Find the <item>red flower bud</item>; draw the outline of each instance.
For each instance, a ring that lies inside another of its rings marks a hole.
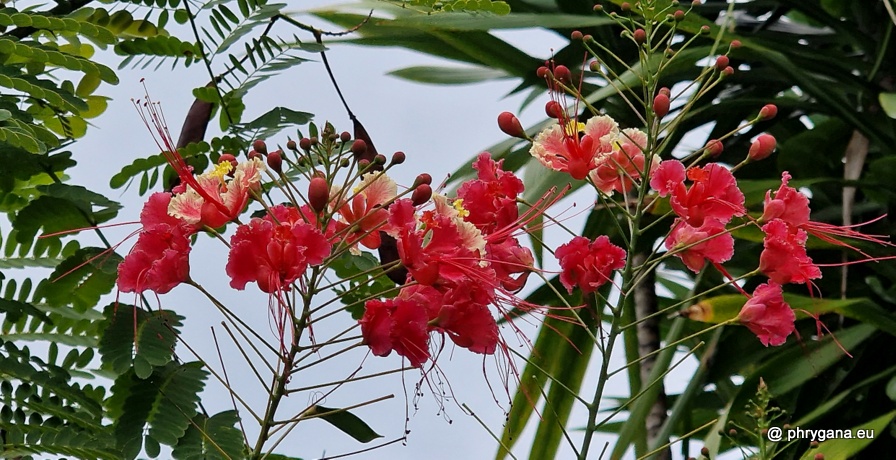
[[[673,14],[673,18],[676,22],[680,22],[684,20],[685,19],[685,15],[684,11],[680,10],[676,10]]]
[[[311,146],[312,146],[311,141],[309,138],[301,138],[299,142],[299,147],[303,150],[307,151],[310,150]]]
[[[308,199],[309,205],[315,212],[320,213],[325,210],[326,207],[329,200],[329,185],[324,177],[316,176],[310,180],[308,191]]]
[[[713,158],[718,157],[724,151],[724,146],[720,140],[714,139],[710,139],[706,144],[704,148]]]
[[[292,140],[288,140],[286,145],[288,149],[292,151],[296,151],[297,149],[297,145],[296,141]]]
[[[588,34],[586,34],[585,36],[584,34],[583,40],[586,42],[590,42],[592,39],[593,38],[592,35]]]
[[[655,98],[653,102],[653,110],[657,117],[661,118],[665,117],[668,113],[670,108],[670,100],[668,96],[660,92]]]
[[[252,160],[253,159],[257,158],[261,159],[262,157],[262,155],[258,152],[254,150],[250,150],[247,155],[248,159]]]
[[[730,47],[733,49],[740,48],[742,45],[741,41],[737,40],[733,40],[730,44]]]
[[[554,68],[553,72],[555,79],[562,83],[567,84],[571,82],[571,73],[568,67],[563,65],[559,65]]]
[[[366,170],[370,165],[370,161],[366,159],[362,159],[358,161],[358,163],[359,169],[362,171]]]
[[[571,33],[571,39],[575,41],[578,40],[582,40],[583,38],[583,34],[581,31],[577,30],[576,30]]]
[[[599,62],[595,60],[596,61],[591,61],[589,64],[589,68],[591,71],[595,71],[599,70],[600,66]]]
[[[623,2],[621,5],[621,10],[624,12],[629,12],[631,9],[631,4],[628,2]]]
[[[723,76],[728,77],[732,75],[733,75],[734,71],[733,67],[729,66],[726,66],[722,71]]]
[[[669,88],[667,87],[663,87],[659,89],[659,94],[663,94],[668,97],[671,98],[671,92]]]
[[[416,177],[414,182],[412,188],[415,188],[423,184],[430,185],[432,182],[432,178],[430,174],[426,173],[421,173]]]
[[[351,134],[346,131],[345,131],[340,134],[340,140],[344,143],[348,142],[352,138]]]
[[[427,202],[431,198],[432,194],[432,187],[428,184],[421,184],[415,188],[412,194],[411,198],[413,206],[419,206]]]
[[[545,66],[541,66],[537,69],[536,74],[538,78],[546,78],[546,77],[549,72],[549,68]]]
[[[702,5],[702,1],[700,0],[692,0],[691,5],[694,6],[700,6]]]
[[[644,29],[638,28],[633,33],[633,38],[636,43],[641,44],[645,43],[647,39],[646,31]]]
[[[700,29],[700,33],[706,35],[710,33],[711,31],[710,27],[707,25],[702,25]]]
[[[760,109],[759,114],[759,118],[763,120],[767,120],[772,119],[777,115],[778,109],[776,105],[772,104],[767,104]]]
[[[363,155],[367,150],[367,145],[365,141],[360,139],[356,139],[353,143],[350,149],[355,156],[355,157],[359,157]]]
[[[545,111],[547,115],[552,118],[558,119],[562,118],[565,112],[563,108],[559,102],[551,100],[547,103],[545,107]]]
[[[776,149],[776,139],[771,134],[761,134],[752,143],[748,153],[748,158],[753,161],[758,161],[767,158]]]
[[[271,152],[267,155],[267,163],[270,168],[276,172],[282,172],[282,151],[279,150]]]
[[[264,140],[259,139],[254,141],[252,146],[254,150],[255,150],[262,154],[266,154],[267,152],[267,147],[264,141]]]
[[[502,112],[498,117],[498,125],[501,131],[510,136],[525,139],[526,137],[525,132],[518,118],[513,114],[509,112]]]
[[[377,154],[374,158],[374,163],[378,165],[383,165],[387,162],[385,161],[387,160],[385,156],[381,154]]]
[[[393,154],[391,161],[391,164],[398,165],[404,163],[406,159],[406,155],[404,152],[398,151]]]
[[[718,57],[715,63],[716,70],[717,69],[721,71],[725,69],[725,68],[729,66],[730,61],[728,57],[724,55]]]
[[[235,169],[238,163],[234,155],[233,155],[229,153],[225,153],[219,156],[219,163],[229,162],[232,166]]]

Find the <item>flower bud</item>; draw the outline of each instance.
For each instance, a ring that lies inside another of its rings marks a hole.
[[[729,428],[728,434],[730,437],[734,437],[737,436],[738,433],[736,429],[732,428],[730,430]]]
[[[594,72],[598,71],[600,67],[600,66],[599,62],[595,60],[596,61],[591,61],[589,64],[589,69]]]
[[[722,71],[722,75],[726,77],[731,77],[729,76],[733,75],[734,71],[733,67],[729,66],[726,66]]]
[[[315,176],[310,180],[308,191],[308,199],[309,205],[316,213],[320,213],[325,210],[329,197],[329,186],[326,180],[320,176]]]
[[[391,164],[395,165],[399,165],[405,162],[406,158],[406,154],[404,152],[398,151],[393,154],[391,161]]]
[[[583,34],[582,32],[578,30],[574,30],[571,34],[571,38],[573,41],[582,40],[583,38]]]
[[[658,92],[660,93],[658,94],[663,94],[668,97],[671,98],[671,90],[667,87],[661,87]]]
[[[767,104],[760,109],[759,114],[759,118],[763,120],[767,120],[772,119],[777,115],[778,109],[776,105],[772,104]]]
[[[661,118],[665,117],[668,113],[670,108],[670,100],[668,96],[660,92],[655,98],[653,102],[653,110],[657,117]]]
[[[623,2],[621,5],[621,10],[624,12],[630,12],[631,10],[631,4],[628,2]]]
[[[234,155],[233,155],[229,153],[225,153],[220,155],[219,159],[219,163],[229,162],[232,166],[235,169],[238,163]]]
[[[700,0],[692,0],[691,5],[692,6],[700,6],[702,5],[702,1]]]
[[[814,457],[814,460],[824,460],[825,458],[824,454],[822,453],[816,453]]]
[[[710,139],[706,144],[704,148],[706,152],[710,154],[714,158],[718,157],[724,151],[724,146],[722,142],[717,139]]]
[[[701,455],[706,456],[708,457],[710,453],[708,448],[704,446],[704,447],[701,448]]]
[[[267,163],[269,167],[273,170],[278,173],[282,172],[282,153],[281,149],[276,151],[270,152],[267,156]]]
[[[518,118],[513,114],[509,112],[502,112],[498,117],[498,125],[501,131],[510,136],[525,139],[526,135],[524,130]]]
[[[319,144],[319,139],[315,136],[314,136],[310,138],[310,142],[311,146],[315,146]]]
[[[589,42],[593,39],[592,35],[589,34],[585,34],[582,41]]]
[[[643,28],[639,28],[634,31],[632,36],[633,36],[634,41],[639,44],[643,44],[646,42],[647,38],[646,32]]]
[[[428,184],[421,184],[415,188],[412,194],[411,198],[413,206],[419,206],[427,202],[431,198],[432,194],[432,187]]]
[[[704,35],[708,35],[711,31],[710,27],[707,25],[702,25],[700,29],[700,33]]]
[[[267,152],[267,147],[264,141],[264,140],[259,139],[254,141],[252,146],[254,150],[262,154],[266,154],[268,151]]]
[[[363,155],[367,150],[367,145],[365,141],[360,139],[356,139],[353,143],[350,149],[352,153],[353,153],[355,157],[359,157]]]
[[[684,11],[680,10],[676,10],[673,14],[673,18],[676,22],[680,22],[684,20],[685,19],[685,15]]]
[[[344,168],[348,167],[350,163],[350,160],[347,158],[343,158],[340,160],[339,167]]]
[[[603,5],[599,4],[595,4],[592,11],[599,12],[603,11]]]
[[[377,154],[374,158],[374,163],[377,165],[383,165],[385,164],[387,160],[385,156],[381,154]]]
[[[311,140],[308,138],[301,138],[299,142],[299,146],[302,150],[306,151],[309,151],[312,145]]]
[[[366,170],[370,165],[370,161],[366,159],[362,159],[358,161],[358,163],[359,169],[362,171]]]
[[[748,158],[752,161],[758,161],[767,158],[775,150],[776,144],[776,139],[771,135],[766,133],[758,136],[752,143],[748,153]]]
[[[563,108],[559,102],[553,100],[546,103],[545,110],[548,117],[558,119],[562,118],[564,114]]]
[[[296,151],[297,149],[297,144],[294,140],[290,139],[287,143],[286,145],[288,149],[292,151]]]
[[[549,68],[545,66],[541,66],[537,69],[536,74],[538,78],[546,78],[546,77],[549,72]]]
[[[412,187],[412,189],[424,184],[429,186],[432,182],[432,178],[430,174],[426,173],[421,173],[416,177]]]
[[[741,41],[739,40],[734,40],[730,43],[730,47],[733,49],[736,49],[741,47],[742,45]]]
[[[247,155],[248,159],[252,160],[253,159],[257,158],[261,159],[262,157],[262,155],[258,152],[254,150],[250,150]]]
[[[344,143],[348,142],[352,138],[351,134],[346,131],[345,131],[340,134],[340,140]]]
[[[559,65],[554,68],[553,72],[555,79],[565,84],[569,84],[571,81],[571,73],[568,67],[563,65]]]
[[[727,55],[722,55],[717,58],[715,64],[716,69],[720,71],[724,70],[725,68],[729,66],[730,60]]]

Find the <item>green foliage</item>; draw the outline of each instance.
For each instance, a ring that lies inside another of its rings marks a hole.
[[[369,252],[363,252],[359,255],[354,255],[346,251],[330,264],[337,277],[348,281],[342,286],[338,286],[334,288],[342,303],[346,305],[353,318],[360,319],[364,312],[364,303],[367,299],[389,296],[397,291],[395,283],[388,278],[380,267],[379,260]]]
[[[211,460],[240,458],[243,454],[243,445],[240,431],[235,426],[239,420],[237,413],[233,411],[225,411],[209,417],[203,414],[195,416],[187,430],[174,449],[171,456],[176,459],[204,459]],[[276,455],[269,455],[268,458],[281,458]]]
[[[315,416],[323,419],[332,425],[360,442],[366,443],[383,436],[378,434],[361,419],[347,410],[335,408],[330,408],[318,405],[314,405],[305,412],[304,416]]]

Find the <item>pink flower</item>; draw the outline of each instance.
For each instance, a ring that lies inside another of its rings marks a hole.
[[[531,251],[527,248],[521,246],[516,238],[510,237],[499,243],[493,243],[489,242],[486,246],[487,258],[495,272],[496,277],[504,289],[513,292],[519,291],[525,284],[534,264],[534,259]]]
[[[705,220],[703,226],[695,229],[679,218],[675,223],[672,230],[665,241],[666,249],[678,251],[674,254],[680,258],[689,269],[696,273],[704,267],[706,259],[715,264],[725,263],[733,256],[734,248],[734,240],[731,234],[726,231],[724,224],[714,219]]]
[[[805,246],[808,236],[805,231],[789,226],[783,221],[779,219],[774,219],[761,228],[766,234],[763,241],[764,249],[760,256],[760,270],[774,282],[780,284],[794,283],[801,284],[807,283],[811,280],[821,278],[822,275],[819,268],[807,254]]]
[[[191,249],[189,237],[196,229],[181,219],[168,215],[167,210],[172,195],[162,192],[151,195],[144,206],[140,217],[143,228],[135,245],[119,266],[117,284],[121,292],[141,292],[148,290],[161,294],[166,293],[189,278],[189,254]]]
[[[412,367],[421,367],[429,357],[429,335],[427,329],[427,311],[425,305],[411,300],[399,298],[385,300],[370,300],[365,303],[365,312],[360,322],[362,336],[374,355],[384,357],[389,355],[393,350],[398,354],[407,358]]]
[[[559,246],[555,253],[561,267],[560,281],[571,293],[574,287],[578,286],[584,293],[591,293],[610,280],[613,271],[625,267],[626,252],[621,248],[611,243],[608,237],[601,235],[592,243],[586,237],[576,236],[569,243]]]
[[[687,177],[692,183],[689,189],[684,185],[682,174],[684,167],[676,160],[668,160],[661,163],[651,180],[651,185],[662,196],[671,195],[670,204],[675,213],[682,218],[692,227],[701,227],[705,219],[715,219],[726,224],[735,216],[741,216],[746,212],[744,206],[744,196],[737,186],[735,178],[729,170],[723,166],[711,163],[703,167],[693,167],[687,170]]]
[[[626,129],[611,142],[614,147],[613,151],[601,159],[596,168],[591,171],[589,175],[597,189],[606,194],[610,194],[614,192],[627,193],[641,176],[645,168],[645,158],[644,150],[647,144],[647,138],[645,133],[639,130],[631,129]],[[654,155],[651,170],[655,170],[660,162],[658,157]]]
[[[786,339],[795,329],[794,323],[795,317],[793,311],[783,298],[782,286],[770,280],[768,283],[758,286],[755,290],[752,297],[747,301],[737,317],[738,321],[750,329],[760,340],[766,346],[775,346],[782,345]]]
[[[231,239],[231,247],[226,270],[231,279],[230,286],[241,291],[248,282],[256,281],[263,292],[272,294],[289,289],[290,285],[304,273],[308,266],[320,264],[330,253],[331,245],[320,231],[310,224],[304,222],[296,209],[280,205],[272,207],[273,213],[282,217],[277,224],[270,215],[263,218],[254,218],[247,224],[241,225]]]
[[[185,181],[175,188],[176,193],[169,206],[169,213],[197,226],[207,226],[211,228],[218,228],[235,219],[247,206],[251,191],[257,191],[260,187],[260,174],[265,168],[264,163],[257,157],[237,165],[232,179],[225,178],[232,168],[231,163],[226,161],[218,164],[213,171],[194,177],[190,174],[190,181]]]
[[[618,124],[608,116],[599,116],[591,118],[584,125],[568,118],[564,115],[560,118],[560,123],[541,132],[535,137],[530,153],[548,168],[558,171],[569,173],[574,179],[581,180],[585,178],[591,170],[597,167],[599,160],[613,151],[613,147],[610,142],[618,132]]]
[[[389,215],[388,211],[381,207],[395,198],[397,194],[397,186],[389,177],[382,173],[371,173],[363,175],[351,198],[337,205],[338,212],[344,221],[336,223],[338,232],[355,224],[354,230],[344,236],[349,244],[353,246],[359,242],[369,249],[377,249],[381,243],[381,237],[379,227],[387,222]]]

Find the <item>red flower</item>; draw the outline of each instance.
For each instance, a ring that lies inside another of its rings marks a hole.
[[[447,290],[436,308],[431,308],[430,322],[436,330],[446,333],[454,343],[473,352],[483,354],[493,354],[497,347],[499,337],[497,325],[488,308],[489,304],[494,301],[492,291],[479,282],[469,279]]]
[[[618,132],[618,125],[610,116],[601,116],[593,117],[584,124],[571,120],[564,114],[560,118],[560,124],[555,125],[541,132],[535,137],[530,153],[548,168],[555,170],[569,173],[574,179],[581,180],[585,178],[591,170],[597,167],[599,160],[613,151],[613,147],[610,142]]]
[[[625,265],[626,252],[621,248],[612,244],[607,236],[600,236],[592,243],[586,237],[576,236],[570,242],[560,246],[555,253],[561,267],[560,282],[571,292],[576,285],[585,293],[593,292],[611,279],[613,270],[622,269]]]
[[[225,179],[226,175],[231,172],[232,164],[226,161],[218,164],[212,171],[194,177],[190,175],[190,181],[185,181],[174,189],[176,193],[169,206],[169,213],[197,226],[207,226],[211,228],[217,228],[235,219],[246,207],[250,198],[250,191],[257,191],[260,186],[260,174],[265,168],[264,164],[258,157],[238,164],[231,180]]]
[[[696,228],[692,227],[681,219],[677,219],[670,234],[665,241],[666,248],[670,250],[679,250],[675,253],[689,269],[696,273],[703,269],[706,259],[715,264],[726,262],[733,256],[734,248],[734,240],[731,234],[726,231],[724,224],[714,219],[705,220],[703,226]]]
[[[774,193],[774,198],[772,198],[772,192],[768,190],[764,203],[764,212],[759,222],[767,222],[775,219],[779,219],[791,226],[798,227],[805,225],[809,222],[810,216],[809,199],[805,195],[794,188],[787,185],[792,176],[786,170],[782,175],[782,183],[778,190]]]
[[[795,329],[794,323],[795,317],[793,311],[783,298],[782,286],[770,280],[768,283],[758,286],[755,290],[752,297],[745,304],[736,319],[750,329],[760,340],[766,346],[775,346],[782,345],[786,339]]]
[[[169,193],[159,192],[150,196],[143,209],[140,216],[143,227],[136,244],[118,267],[118,287],[121,292],[141,292],[148,290],[161,294],[167,293],[174,287],[189,278],[189,254],[191,249],[189,237],[196,229],[182,220],[169,215],[167,211],[171,197]]]
[[[498,244],[489,242],[486,246],[487,258],[495,272],[496,277],[505,290],[512,292],[519,291],[525,284],[534,264],[534,259],[530,249],[521,246],[516,238],[511,237]]]
[[[805,246],[808,236],[806,232],[797,228],[788,226],[783,220],[775,219],[761,227],[766,234],[763,241],[764,249],[760,256],[760,270],[774,282],[780,284],[794,283],[803,284],[822,276],[819,268],[807,254]]]
[[[458,189],[457,197],[463,200],[463,206],[469,213],[463,219],[473,224],[485,235],[489,235],[497,229],[513,224],[519,216],[516,199],[518,195],[524,191],[523,182],[512,173],[501,169],[503,161],[494,162],[488,153],[481,153],[472,166],[478,171],[478,178],[466,182]]]
[[[255,281],[263,292],[272,293],[288,289],[291,284],[303,274],[309,265],[320,264],[330,253],[331,245],[320,231],[310,224],[304,222],[296,209],[279,205],[272,208],[272,214],[284,217],[277,223],[270,215],[263,218],[254,218],[247,224],[241,225],[231,239],[231,248],[226,270],[231,279],[232,288],[243,290],[248,282]]]
[[[485,248],[485,242],[480,231],[472,224],[462,220],[455,209],[449,206],[444,197],[436,194],[433,198],[436,205],[435,211],[426,211],[419,221],[410,200],[404,199],[396,201],[390,208],[389,226],[390,236],[396,238],[400,259],[414,279],[422,285],[455,284],[482,271],[482,254]]]
[[[422,367],[423,363],[429,358],[429,337],[427,329],[427,323],[428,319],[426,306],[411,299],[405,299],[400,297],[384,301],[376,300],[368,300],[365,305],[365,312],[360,322],[361,330],[364,341],[370,348],[372,353],[377,356],[388,356],[393,350],[398,354],[407,358],[411,365],[415,367]]]
[[[684,184],[682,174],[684,167],[676,160],[668,160],[661,163],[651,180],[651,185],[662,196],[671,195],[670,204],[677,215],[681,217],[692,227],[701,227],[706,219],[715,219],[723,223],[729,222],[731,218],[745,214],[744,196],[737,186],[736,181],[730,170],[713,162],[703,167],[693,167],[687,170],[687,177],[693,183],[689,189]]]

